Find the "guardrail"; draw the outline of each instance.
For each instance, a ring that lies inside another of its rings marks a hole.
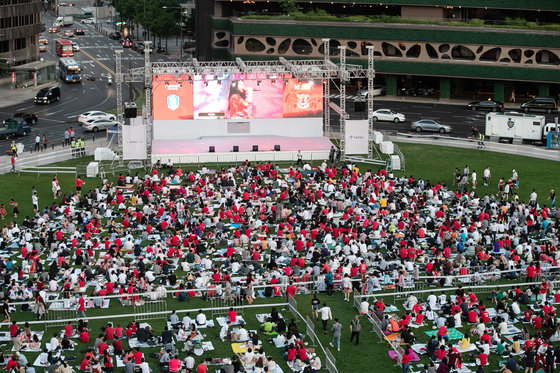
[[[23,173],[37,173],[37,177],[41,174],[73,174],[77,176],[77,167],[64,167],[36,166],[32,166],[18,170],[18,174]]]

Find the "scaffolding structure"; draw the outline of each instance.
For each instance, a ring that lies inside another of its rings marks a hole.
[[[116,75],[115,79],[117,96],[118,146],[117,153],[122,154],[122,126],[124,122],[124,107],[122,91],[122,84],[144,83],[145,100],[142,112],[143,122],[146,126],[147,144],[147,155],[150,160],[152,149],[151,97],[153,76],[157,76],[159,80],[167,80],[179,81],[183,79],[191,82],[198,81],[219,80],[230,74],[241,74],[245,75],[244,79],[278,79],[321,80],[324,88],[324,130],[327,135],[331,135],[330,109],[334,109],[340,117],[340,140],[341,154],[345,155],[345,147],[344,136],[346,128],[345,122],[348,117],[346,110],[346,85],[353,79],[361,79],[366,78],[373,83],[374,72],[370,71],[373,67],[373,63],[368,64],[368,69],[364,69],[361,65],[346,64],[346,47],[340,47],[340,56],[338,64],[330,60],[330,46],[329,39],[323,39],[325,52],[323,60],[288,60],[282,57],[277,60],[263,61],[247,61],[237,58],[233,61],[199,61],[195,58],[190,61],[151,62],[149,43],[145,47],[145,66],[124,71],[122,67],[122,50],[116,50]],[[340,94],[340,107],[330,101],[330,82],[338,83]],[[368,102],[372,95],[368,94]],[[373,104],[368,103],[368,109]],[[372,140],[370,130],[370,142]]]

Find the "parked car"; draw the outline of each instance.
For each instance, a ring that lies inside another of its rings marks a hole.
[[[382,85],[374,85],[373,90],[373,96],[381,96],[386,94],[386,87]],[[368,89],[360,89],[357,94],[359,99],[367,99],[368,93]]]
[[[83,123],[84,123],[90,120],[107,119],[113,121],[117,120],[115,115],[100,111],[89,111],[84,113],[83,113],[78,116],[78,122]]]
[[[504,108],[504,104],[500,102],[492,100],[493,99],[489,99],[480,101],[474,102],[472,102],[467,105],[467,108],[473,110],[473,111],[480,110],[488,110],[496,112],[498,111],[502,111]]]
[[[556,112],[557,110],[557,104],[556,100],[552,97],[537,96],[532,99],[528,101],[521,104],[521,108],[524,112],[535,111],[546,111],[547,113]]]
[[[82,128],[87,131],[97,132],[97,131],[108,128],[114,127],[118,125],[118,123],[116,120],[102,119],[91,119],[81,124]]]
[[[17,112],[13,114],[2,123],[6,124],[11,120],[20,118],[26,121],[28,125],[32,125],[36,123],[38,121],[38,117],[37,114],[28,113],[24,112]]]
[[[82,22],[80,23],[85,24],[96,24],[97,22],[96,18],[87,18],[80,21]]]
[[[121,39],[121,34],[118,32],[114,32],[110,34],[109,33],[109,37],[112,39],[117,40]]]
[[[74,34],[77,35],[85,35],[85,29],[81,29],[77,28],[74,30]]]
[[[436,91],[432,88],[423,87],[414,87],[410,88],[403,88],[401,89],[401,93],[406,96],[433,96],[435,92]]]
[[[48,44],[49,41],[47,37],[43,35],[40,35],[38,41],[40,43],[44,44]]]
[[[47,46],[43,43],[39,43],[39,52],[47,52]]]
[[[53,86],[49,87],[46,87],[41,89],[34,98],[34,102],[37,104],[41,103],[45,104],[49,104],[54,101],[59,101],[60,99],[60,88],[57,86]]]
[[[389,109],[379,109],[375,111],[374,111],[371,116],[373,121],[391,121],[396,123],[400,122],[404,122],[406,118],[404,114],[395,112]]]
[[[144,53],[145,45],[143,42],[136,42],[138,43],[133,43],[132,49],[138,52],[143,54]]]
[[[74,53],[75,52],[80,51],[80,49],[79,45],[75,42],[73,40],[72,45]]]
[[[431,119],[422,119],[411,124],[411,129],[417,131],[415,132],[430,131],[443,133],[447,133],[451,132],[451,127],[448,125],[442,124],[435,120]]]

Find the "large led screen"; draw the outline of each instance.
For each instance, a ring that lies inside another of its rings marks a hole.
[[[259,79],[257,75],[232,74],[221,76],[194,76],[191,83],[187,76],[182,76],[182,85],[172,76],[155,76],[153,86],[154,120],[207,119],[259,119],[291,117],[318,117],[322,116],[323,88],[321,81],[302,81],[295,79]]]
[[[184,75],[177,77],[174,75],[158,75],[153,78],[152,92],[154,113],[153,111],[154,120],[180,120],[193,119],[193,90],[192,83],[189,81],[188,76]]]

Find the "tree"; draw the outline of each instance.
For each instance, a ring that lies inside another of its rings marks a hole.
[[[280,6],[283,11],[289,15],[296,13],[298,13],[302,10],[298,7],[297,2],[297,0],[280,0]]]

